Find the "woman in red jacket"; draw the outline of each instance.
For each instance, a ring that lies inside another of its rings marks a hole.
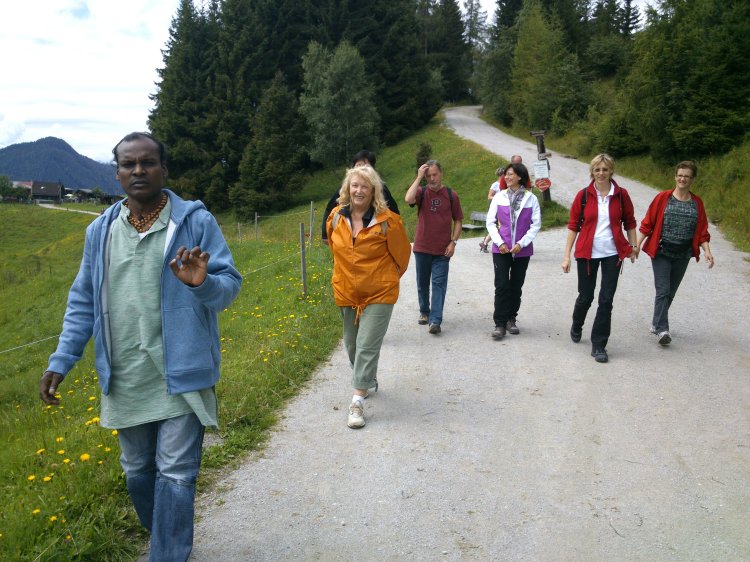
[[[608,362],[606,347],[611,332],[611,312],[619,274],[623,260],[629,257],[633,263],[638,255],[636,243],[636,221],[632,202],[626,190],[622,189],[612,178],[614,171],[614,159],[606,154],[598,154],[590,163],[591,183],[577,194],[571,207],[566,244],[562,267],[565,273],[570,272],[570,255],[574,242],[578,276],[578,295],[574,307],[570,337],[575,342],[579,342],[582,335],[582,328],[588,311],[593,301],[596,284],[597,272],[601,267],[602,277],[597,310],[591,333],[592,355],[598,363]]]
[[[651,257],[656,292],[651,332],[657,335],[657,342],[663,346],[669,345],[672,339],[669,329],[668,312],[691,258],[699,260],[702,247],[709,270],[714,264],[714,259],[709,246],[710,237],[707,218],[702,200],[689,190],[697,174],[697,165],[691,161],[683,161],[676,166],[675,181],[676,185],[674,189],[661,192],[654,198],[641,224],[638,235],[638,247]]]

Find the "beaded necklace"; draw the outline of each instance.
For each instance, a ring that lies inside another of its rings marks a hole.
[[[145,215],[140,215],[139,217],[135,217],[134,213],[131,211],[127,218],[129,223],[135,228],[138,233],[147,232],[159,216],[161,212],[164,208],[168,200],[168,197],[166,193],[162,192],[162,197],[156,209]],[[128,200],[123,202],[124,206],[129,208],[128,204]]]

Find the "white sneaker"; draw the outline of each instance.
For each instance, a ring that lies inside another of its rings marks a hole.
[[[663,346],[666,346],[670,344],[672,340],[669,331],[663,331],[658,334],[658,343]]]
[[[657,331],[654,325],[651,325],[649,330],[651,334],[657,335]]]
[[[349,428],[362,428],[365,424],[363,404],[358,401],[352,403],[349,407],[348,422],[347,424]]]

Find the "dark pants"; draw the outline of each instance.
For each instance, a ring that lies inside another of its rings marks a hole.
[[[508,320],[515,320],[521,304],[522,289],[529,263],[530,257],[513,258],[511,253],[504,254],[493,253],[494,275],[495,294],[493,319],[496,326],[504,326]]]
[[[592,348],[606,348],[611,330],[611,314],[613,306],[613,299],[616,291],[621,262],[618,255],[588,260],[577,258],[578,285],[578,296],[575,303],[573,314],[573,328],[578,331],[582,329],[586,316],[594,298],[598,271],[601,266],[601,285],[598,300],[598,306],[591,333]]]
[[[686,271],[690,258],[680,258],[674,259],[658,254],[652,260],[655,290],[655,300],[652,324],[657,334],[669,330],[668,311]]]

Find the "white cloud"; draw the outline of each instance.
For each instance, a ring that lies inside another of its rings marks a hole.
[[[3,32],[0,36],[0,74],[3,78],[0,88],[0,109],[5,117],[0,122],[0,147],[17,142],[33,141],[46,136],[57,136],[67,141],[79,152],[94,159],[109,161],[111,147],[128,132],[146,129],[148,113],[153,105],[148,96],[156,91],[157,69],[163,65],[161,52],[168,38],[169,27],[178,5],[178,0],[132,0],[126,3],[103,0],[31,0],[9,4],[4,10]]]

